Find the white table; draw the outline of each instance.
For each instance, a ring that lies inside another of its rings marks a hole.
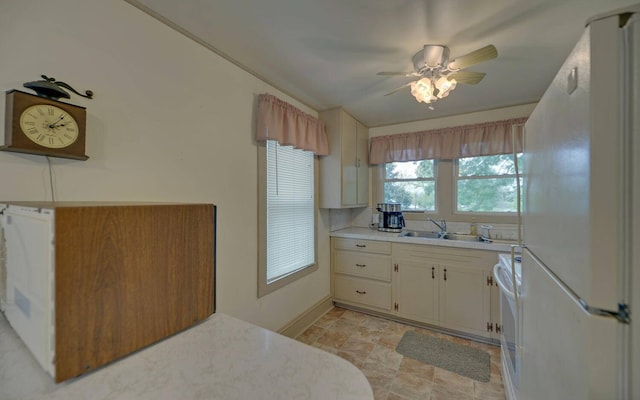
[[[336,356],[251,324],[217,312],[204,322],[86,375],[58,384],[42,370],[2,315],[0,313],[0,400],[33,399],[96,400],[105,399],[148,399],[153,400],[182,399],[318,399],[373,400],[373,394],[367,379],[355,366]]]

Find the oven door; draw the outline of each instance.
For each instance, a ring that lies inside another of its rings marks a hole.
[[[507,271],[501,263],[494,266],[494,277],[500,289],[501,338],[500,336],[502,355],[502,366],[503,378],[507,400],[513,400],[517,399],[519,390],[520,366],[520,359],[518,351],[518,315],[516,307],[516,303],[510,271]]]

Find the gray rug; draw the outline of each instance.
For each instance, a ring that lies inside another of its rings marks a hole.
[[[482,382],[489,382],[490,378],[490,356],[487,352],[474,348],[450,342],[446,340],[426,335],[413,331],[407,331],[403,336],[396,348],[397,352],[405,356],[470,378]]]

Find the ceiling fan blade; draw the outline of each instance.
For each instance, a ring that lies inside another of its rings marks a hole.
[[[407,77],[414,76],[418,75],[414,72],[390,72],[382,71],[384,72],[379,72],[375,75],[386,76],[405,76]]]
[[[454,71],[466,68],[473,65],[496,58],[498,54],[496,47],[492,45],[488,45],[484,47],[462,56],[456,58],[448,64],[448,69]]]
[[[448,79],[455,79],[458,83],[469,84],[473,85],[479,83],[483,79],[486,74],[480,72],[462,71],[458,71],[447,76]]]
[[[410,86],[412,82],[410,82],[406,84],[401,86],[386,94],[383,96],[388,96],[397,92],[406,87]]]

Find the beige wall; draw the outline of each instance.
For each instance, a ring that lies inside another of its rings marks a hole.
[[[413,132],[457,126],[496,121],[529,116],[535,107],[537,103],[531,103],[522,105],[507,107],[485,111],[463,114],[447,117],[437,118],[372,128],[369,129],[369,136],[371,137]]]
[[[92,89],[96,94],[92,101],[73,95],[70,102],[87,107],[87,153],[91,158],[85,162],[52,158],[56,200],[128,200],[192,202],[212,202],[218,206],[217,245],[217,310],[272,329],[278,329],[330,294],[329,263],[328,213],[322,210],[319,216],[319,270],[287,287],[262,298],[257,299],[257,149],[253,139],[254,109],[256,94],[270,92],[312,114],[316,113],[123,1],[85,0],[5,0],[0,3],[0,90],[21,89],[24,82],[38,79],[43,74],[68,82],[80,90]],[[0,152],[0,200],[47,200],[51,198],[47,162],[44,157]],[[4,109],[5,96],[0,96],[0,109]]]

